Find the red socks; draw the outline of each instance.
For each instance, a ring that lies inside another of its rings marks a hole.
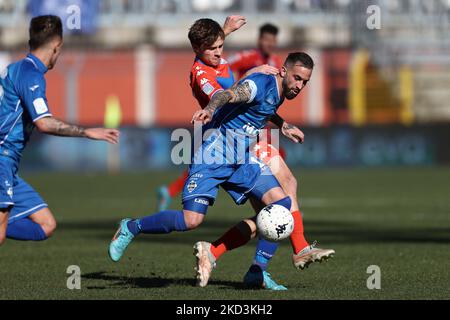
[[[292,213],[292,214],[294,218],[294,229],[290,237],[291,243],[293,248],[294,254],[296,254],[309,245],[305,238],[304,237],[303,232],[304,234],[303,220],[300,211],[296,211]]]
[[[221,237],[219,239],[212,243],[211,248],[211,252],[215,257],[217,259],[226,252],[234,249],[244,245],[251,239],[251,234],[252,234],[251,230],[249,226],[246,222],[242,221],[241,222],[229,230]]]

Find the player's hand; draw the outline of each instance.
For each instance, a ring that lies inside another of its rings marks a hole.
[[[267,64],[266,64],[253,68],[247,72],[246,76],[247,76],[254,73],[261,73],[269,75],[276,75],[279,73],[279,69],[275,67],[271,66]]]
[[[106,141],[112,144],[118,144],[119,140],[120,133],[119,131],[114,129],[98,128],[90,128],[85,130],[86,137],[93,140],[99,140]]]
[[[238,15],[233,15],[227,17],[223,27],[223,30],[226,36],[239,29],[244,25],[247,23],[246,19],[244,16]]]
[[[212,112],[207,109],[202,109],[204,110],[200,110],[194,113],[191,123],[193,123],[197,121],[201,121],[204,124],[209,123],[212,119]]]
[[[295,126],[288,123],[284,122],[282,127],[282,131],[283,135],[290,139],[292,141],[296,143],[303,143],[305,138],[304,134],[300,129]]]

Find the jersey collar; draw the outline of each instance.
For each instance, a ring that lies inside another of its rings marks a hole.
[[[35,66],[41,73],[45,74],[48,70],[48,69],[41,60],[34,55],[30,53],[28,55],[27,53],[27,58],[31,60]]]

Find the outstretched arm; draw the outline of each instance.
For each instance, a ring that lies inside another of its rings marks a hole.
[[[57,136],[74,137],[83,137],[95,140],[101,140],[106,141],[113,144],[117,144],[120,135],[119,131],[114,129],[98,128],[85,128],[75,125],[68,124],[64,122],[53,117],[45,117],[34,122],[39,131],[43,133]]]
[[[216,93],[212,98],[207,106],[202,110],[196,112],[193,117],[191,122],[193,123],[196,121],[201,121],[205,124],[211,121],[213,115],[215,111],[228,103],[240,103],[249,101],[252,93],[250,86],[248,82],[244,82],[238,85],[235,85],[231,88],[227,90]]]
[[[304,141],[304,134],[300,129],[295,126],[288,123],[280,116],[276,113],[271,117],[270,121],[276,125],[282,131],[283,135],[290,139],[292,141],[296,143],[303,143]]]

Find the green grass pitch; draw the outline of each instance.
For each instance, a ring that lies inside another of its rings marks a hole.
[[[41,193],[49,204],[59,224],[54,237],[47,241],[39,243],[8,241],[0,250],[0,299],[247,299],[448,299],[450,295],[450,168],[434,168],[350,169],[296,170],[307,238],[311,241],[318,240],[321,247],[329,247],[336,250],[336,257],[323,264],[314,264],[304,271],[295,270],[292,265],[289,241],[283,242],[268,268],[275,279],[289,288],[285,293],[243,289],[241,282],[254,254],[255,241],[224,256],[214,271],[208,288],[194,287],[194,259],[191,246],[198,240],[213,240],[240,219],[252,215],[249,205],[236,207],[225,193],[221,192],[215,206],[211,208],[204,224],[195,231],[154,236],[142,234],[129,248],[121,262],[115,264],[108,259],[107,248],[121,218],[148,215],[155,211],[155,187],[177,176],[177,172],[153,172],[112,176],[102,175],[34,174],[23,177]],[[67,268],[70,264],[81,267],[81,290],[70,290],[66,288]],[[381,267],[381,290],[369,290],[366,285],[369,275],[366,270],[371,264]],[[172,205],[173,209],[179,209],[179,198]]]

